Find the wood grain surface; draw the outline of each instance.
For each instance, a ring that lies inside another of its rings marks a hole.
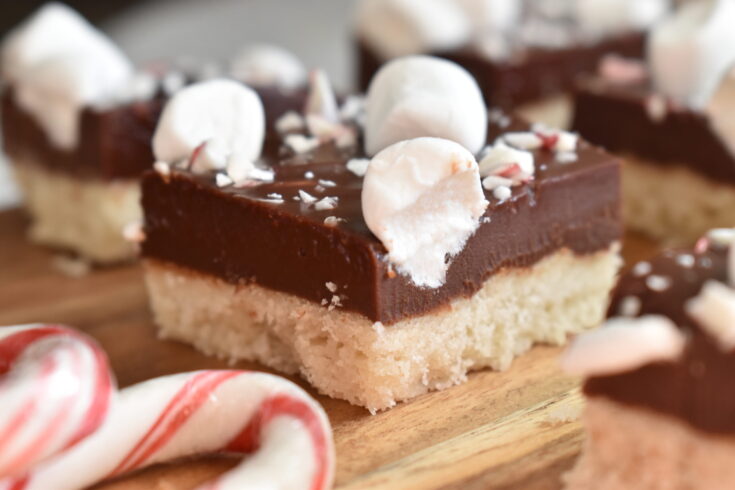
[[[584,438],[577,418],[583,405],[576,380],[562,375],[556,366],[559,349],[540,346],[515,361],[509,370],[501,373],[486,371],[471,374],[467,383],[439,392],[428,394],[372,417],[366,410],[314,394],[326,409],[333,425],[338,458],[337,489],[559,489],[561,475],[572,466]],[[28,222],[19,210],[0,213],[0,325],[36,322],[58,322],[78,327],[96,338],[107,351],[121,387],[157,376],[196,369],[230,367],[221,362],[202,355],[186,345],[157,339],[147,304],[140,269],[134,265],[101,269],[77,279],[66,276],[53,266],[57,253],[27,243],[23,235]],[[191,488],[238,462],[229,457],[209,457],[157,466],[97,487],[118,490]],[[652,254],[655,248],[643,238],[627,236],[624,251],[628,263]],[[235,367],[263,370],[259,365],[242,363]]]

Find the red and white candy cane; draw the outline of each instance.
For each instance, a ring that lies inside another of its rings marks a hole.
[[[99,430],[76,446],[38,467],[22,479],[0,481],[0,490],[69,490],[82,488],[134,469],[188,455],[218,452],[252,453],[242,464],[201,488],[210,490],[279,489],[299,489],[316,490],[332,487],[335,459],[329,422],[320,405],[296,385],[282,378],[262,373],[222,370],[218,371],[201,371],[162,377],[122,390],[111,413]]]
[[[114,382],[110,374],[106,356],[94,341],[69,328],[56,325],[29,325],[12,327],[0,327],[0,478],[22,474],[38,463],[61,451],[69,449],[98,428],[106,418],[115,392]]]

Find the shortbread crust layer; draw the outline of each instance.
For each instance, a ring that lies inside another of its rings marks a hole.
[[[626,155],[622,175],[623,205],[624,222],[628,228],[642,233],[671,246],[690,245],[712,228],[729,227],[735,225],[735,186],[727,182],[717,182],[682,165],[663,166]]]
[[[133,259],[136,254],[135,247],[123,238],[123,229],[127,224],[142,221],[142,212],[140,206],[140,186],[137,179],[124,179],[104,180],[81,178],[74,175],[50,170],[30,158],[14,157],[13,162],[14,172],[24,195],[25,206],[32,219],[29,235],[33,242],[70,250],[95,263],[115,263]]]
[[[499,370],[507,369],[513,359],[537,343],[562,344],[569,335],[597,325],[603,318],[609,294],[621,261],[617,243],[604,250],[586,255],[578,255],[564,248],[528,267],[503,269],[490,277],[474,295],[456,299],[439,310],[402,320],[388,327],[370,320],[362,314],[307,300],[292,294],[272,290],[253,283],[237,286],[213,276],[149,257],[144,262],[145,276],[153,312],[162,337],[191,343],[204,353],[228,359],[257,361],[270,367],[291,374],[299,373],[322,393],[375,411],[388,408],[403,400],[463,382],[469,371],[490,367]]]
[[[735,436],[714,434],[699,431],[680,419],[647,409],[621,404],[603,397],[589,397],[583,418],[587,434],[582,454],[573,470],[565,476],[567,490],[630,490],[667,490],[671,489],[704,490],[727,488],[727,482],[735,481]]]

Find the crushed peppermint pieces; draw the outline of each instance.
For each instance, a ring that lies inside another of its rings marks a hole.
[[[331,311],[338,307],[344,306],[342,304],[342,303],[341,299],[339,295],[333,295],[330,302],[329,301],[328,311]]]
[[[555,153],[556,160],[561,163],[569,163],[577,160],[576,150],[579,138],[576,133],[566,131],[550,129],[543,125],[539,124],[533,124],[532,131],[520,132],[508,132],[501,136],[500,140],[510,147],[528,152],[541,149]]]
[[[267,194],[267,197],[270,199],[283,199],[283,197],[281,194],[277,193],[273,192],[275,193],[271,193]]]
[[[215,177],[216,185],[219,187],[224,187],[232,185],[234,183],[232,179],[227,175],[222,173],[217,173]]]
[[[326,288],[332,293],[334,293],[337,291],[338,287],[336,283],[330,281],[325,283]]]
[[[512,193],[510,187],[500,185],[493,190],[493,195],[497,200],[503,201],[511,197]]]
[[[637,277],[647,276],[652,271],[652,267],[650,263],[646,261],[640,261],[633,266],[632,270],[632,274]]]
[[[299,134],[291,134],[285,137],[285,144],[296,154],[301,154],[310,152],[317,148],[320,144],[319,138],[306,136]]]
[[[156,161],[153,165],[153,169],[160,175],[165,177],[170,175],[171,171],[170,166],[167,162],[161,161]]]
[[[307,179],[313,179],[315,176],[313,172],[311,171],[307,171],[306,173],[305,171],[304,177]]]
[[[629,317],[635,317],[639,315],[641,308],[641,300],[636,296],[626,296],[619,302],[618,312],[620,316]]]
[[[337,217],[333,216],[329,216],[324,219],[324,224],[328,226],[336,226],[341,222],[346,221],[342,218]]]
[[[498,176],[494,176],[490,175],[492,176],[485,177],[482,181],[483,188],[489,191],[493,191],[497,188],[502,186],[509,187],[513,185],[513,181],[507,178]]]
[[[323,179],[319,179],[318,181],[319,185],[323,186],[324,187],[334,187],[337,185],[335,181]]]
[[[695,264],[695,259],[693,255],[689,254],[678,254],[675,259],[678,265],[685,268],[692,268]]]
[[[334,209],[337,205],[338,199],[337,197],[325,197],[320,200],[314,204],[314,209],[318,211]]]
[[[563,164],[576,162],[578,159],[577,152],[569,152],[563,151],[565,152],[557,152],[555,156],[556,161]]]
[[[671,285],[671,279],[665,276],[657,275],[651,275],[646,278],[646,285],[649,289],[653,291],[660,292],[667,290]]]
[[[511,188],[527,182],[533,179],[535,171],[534,160],[534,155],[527,151],[517,149],[507,145],[502,140],[485,149],[479,163],[480,174],[483,178],[482,184],[484,189],[492,192],[494,197],[502,201],[509,198],[512,192]]]
[[[359,177],[364,177],[367,171],[368,167],[370,163],[370,159],[362,158],[353,158],[348,160],[346,164],[346,168],[355,175]]]
[[[303,117],[295,111],[289,111],[279,117],[275,124],[275,128],[280,134],[302,131],[305,127],[305,122]]]
[[[302,190],[299,190],[298,193],[300,198],[303,203],[307,204],[311,204],[317,202],[317,198],[306,192]]]

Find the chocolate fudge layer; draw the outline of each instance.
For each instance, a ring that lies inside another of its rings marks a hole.
[[[488,278],[502,269],[527,267],[558,250],[567,249],[581,255],[606,250],[621,237],[619,202],[619,161],[585,142],[579,142],[576,162],[558,163],[553,153],[542,150],[535,151],[536,179],[515,189],[511,198],[501,202],[485,192],[490,204],[478,230],[468,241],[463,251],[452,259],[444,286],[434,289],[417,287],[407,278],[392,271],[382,244],[367,228],[361,212],[361,180],[344,166],[353,151],[324,146],[311,154],[278,158],[275,182],[249,187],[217,187],[212,177],[176,170],[168,177],[150,171],[143,179],[143,205],[146,215],[142,256],[180,265],[224,279],[233,284],[253,283],[319,303],[325,297],[325,283],[338,283],[342,289],[341,307],[387,325],[447,306],[455,298],[468,297],[480,289]],[[301,190],[317,198],[337,197],[335,208],[319,210],[297,199]],[[508,127],[490,126],[489,142],[502,132],[528,130],[528,124],[516,120]]]
[[[673,105],[654,93],[647,83],[627,84],[618,84],[595,78],[581,83],[574,93],[574,113],[572,127],[590,141],[600,145],[612,152],[633,155],[660,167],[685,166],[695,172],[718,182],[735,183],[735,156],[713,124],[713,119],[705,113]]]
[[[619,315],[622,303],[632,297],[640,299],[640,315],[656,314],[668,317],[687,333],[688,341],[681,358],[672,362],[659,362],[622,374],[589,378],[584,387],[585,393],[592,396],[601,396],[623,404],[647,408],[676,417],[701,430],[713,433],[735,433],[735,394],[729,389],[735,367],[735,352],[725,352],[685,311],[685,302],[698,295],[705,282],[709,280],[727,282],[727,250],[715,248],[697,254],[689,250],[670,250],[650,260],[650,272],[637,275],[634,270],[623,277],[615,290],[609,313],[612,317]],[[663,278],[668,285],[662,292],[650,288],[652,278]],[[644,265],[639,270],[648,268]]]
[[[154,160],[151,143],[158,119],[168,97],[160,90],[151,99],[117,105],[110,108],[99,108],[88,107],[83,110],[80,117],[79,143],[71,150],[59,148],[49,140],[44,130],[33,117],[18,106],[12,88],[2,94],[2,133],[5,152],[13,159],[24,161],[30,158],[34,163],[55,171],[81,178],[93,178],[107,180],[138,177],[143,171],[150,168]],[[300,109],[305,99],[305,90],[286,93],[275,87],[265,87],[256,89],[264,103],[267,121],[271,124],[286,111]],[[266,145],[279,144],[266,140]]]
[[[524,47],[515,49],[507,58],[495,60],[481,53],[475,48],[467,47],[457,50],[430,54],[454,61],[466,68],[477,80],[485,99],[490,106],[510,107],[566,92],[571,92],[579,75],[595,72],[599,62],[607,54],[617,54],[624,57],[639,58],[643,56],[645,41],[644,33],[636,32],[619,35],[593,42],[578,42],[562,48]],[[358,80],[361,88],[366,90],[372,77],[384,61],[362,41],[357,40]]]

